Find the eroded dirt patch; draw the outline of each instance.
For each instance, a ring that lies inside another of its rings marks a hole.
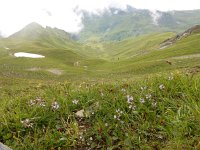
[[[175,57],[170,58],[172,59],[186,59],[195,58],[199,58],[200,56],[200,54],[194,54],[190,55],[187,55]]]
[[[47,71],[56,75],[62,75],[64,71],[59,69],[48,69]]]

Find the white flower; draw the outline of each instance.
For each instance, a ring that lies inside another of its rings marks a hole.
[[[136,106],[132,106],[131,110],[132,108],[132,110],[136,110]]]
[[[46,106],[45,102],[46,101],[40,98],[36,98],[35,100],[30,100],[29,105],[30,103],[30,106],[36,105],[44,107],[45,106]]]
[[[162,83],[159,87],[160,91],[161,90],[165,89],[165,87]]]
[[[142,89],[140,90],[146,90],[148,88],[145,86],[140,88]]]
[[[155,107],[157,104],[157,102],[152,102],[152,106]]]
[[[32,128],[33,127],[33,123],[31,123],[29,119],[26,119],[20,122],[22,123],[24,127],[28,128]]]
[[[34,100],[30,100],[30,103],[29,101],[30,106],[32,106],[36,104],[36,101]]]
[[[168,79],[169,80],[173,80],[175,78],[173,76],[169,76]]]
[[[114,119],[118,118],[116,117],[118,116],[114,115]]]
[[[60,106],[59,106],[58,102],[53,102],[51,106],[53,107],[51,108],[55,110],[59,109]]]
[[[91,136],[90,138],[91,142],[93,139]]]
[[[108,125],[108,123],[105,123],[106,128]]]
[[[124,88],[120,90],[123,92],[127,92],[126,91]]]
[[[133,99],[134,100],[133,96],[127,95],[127,102],[128,104],[132,103]]]
[[[46,106],[45,102],[41,102],[39,105],[42,107],[45,107]]]
[[[145,102],[144,98],[140,98],[140,102],[142,103],[146,103]]]
[[[72,103],[77,105],[79,101],[75,99],[72,101]]]
[[[147,94],[146,97],[146,99],[150,99],[152,97],[151,94]]]

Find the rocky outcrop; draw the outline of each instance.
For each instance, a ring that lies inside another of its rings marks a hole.
[[[168,39],[164,41],[160,44],[160,48],[158,49],[164,49],[172,45],[178,41],[182,39],[191,35],[191,34],[200,33],[200,25],[197,25],[193,27],[180,34],[179,34],[174,37]]]

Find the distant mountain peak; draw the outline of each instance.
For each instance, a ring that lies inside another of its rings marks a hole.
[[[33,22],[25,26],[22,30],[25,29],[34,29],[32,30],[37,29],[44,29],[41,25],[35,22]]]
[[[16,40],[28,42],[34,42],[38,43],[39,41],[40,45],[42,45],[46,46],[46,45],[54,47],[65,47],[65,45],[69,45],[68,44],[73,42],[73,39],[72,39],[70,34],[63,30],[56,28],[54,28],[47,26],[45,28],[40,25],[40,24],[33,22],[27,25],[22,29],[9,37],[7,38],[11,40]]]
[[[28,39],[34,39],[38,37],[39,35],[45,31],[45,28],[44,28],[39,24],[35,22],[33,22],[29,24],[24,27],[24,28],[10,36],[9,37],[9,38],[13,38]]]
[[[32,22],[27,25],[25,26],[31,26],[38,27],[42,27],[39,23],[35,22]]]

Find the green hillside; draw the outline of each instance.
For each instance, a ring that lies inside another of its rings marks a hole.
[[[83,11],[83,17],[82,22],[84,27],[78,35],[80,41],[92,41],[96,40],[101,41],[119,41],[131,37],[135,37],[140,35],[152,33],[157,32],[174,32],[178,33],[182,32],[188,28],[197,24],[200,24],[199,19],[200,21],[200,10],[184,11],[171,11],[165,12],[157,11],[153,11],[141,9],[136,9],[130,6],[127,6],[126,10],[116,9],[118,8],[112,8],[106,9],[102,12],[96,14],[87,12],[88,11]]]
[[[13,35],[7,38],[0,41],[0,52],[1,75],[10,77],[31,78],[31,77],[35,78],[44,78],[48,79],[48,77],[53,77],[53,76],[57,77],[56,72],[60,72],[57,74],[72,76],[72,78],[75,74],[82,73],[87,73],[86,69],[84,68],[84,64],[90,63],[95,64],[103,61],[101,60],[95,59],[90,55],[95,53],[91,47],[76,42],[71,39],[69,34],[62,30],[48,27],[44,28],[38,24],[34,23],[31,23],[21,30]],[[46,58],[42,59],[22,58],[17,58],[13,55],[18,52],[25,52],[43,55]],[[81,65],[74,66],[76,62]]]
[[[29,25],[22,30],[8,38],[1,40],[0,44],[1,46],[1,75],[5,74],[9,76],[19,76],[29,78],[32,76],[38,78],[44,74],[44,78],[48,79],[48,77],[53,78],[65,79],[66,77],[77,78],[81,77],[90,79],[98,77],[99,78],[109,77],[115,75],[116,78],[121,78],[121,76],[125,76],[147,74],[179,69],[186,69],[191,67],[195,67],[199,65],[199,32],[198,28],[195,28],[191,34],[178,40],[171,45],[165,48],[162,48],[162,43],[168,39],[172,39],[178,36],[174,33],[169,32],[163,33],[156,33],[144,35],[138,37],[126,39],[119,42],[97,42],[79,43],[70,38],[68,34],[62,30],[49,28],[50,27],[44,28],[36,24]],[[26,52],[40,54],[46,57],[43,59],[16,58],[12,55],[17,52]],[[78,62],[78,66],[74,65]],[[32,35],[29,39],[30,33]],[[55,74],[58,72],[59,76]],[[24,73],[26,75],[20,75]],[[171,65],[169,65],[168,60]]]
[[[4,38],[0,40],[0,132],[0,142],[7,145],[13,149],[19,150],[23,149],[28,150],[59,149],[106,149],[110,150],[121,149],[200,149],[199,141],[200,129],[199,130],[200,118],[200,104],[199,100],[200,94],[200,26],[195,26],[178,35],[174,32],[157,32],[145,34],[135,37],[126,38],[120,41],[101,40],[101,36],[91,33],[94,36],[85,35],[87,40],[83,42],[73,40],[69,34],[62,30],[48,27],[45,28],[35,23],[31,23],[23,29],[7,38]],[[16,52],[25,52],[46,56],[43,58],[35,58],[15,57]]]

